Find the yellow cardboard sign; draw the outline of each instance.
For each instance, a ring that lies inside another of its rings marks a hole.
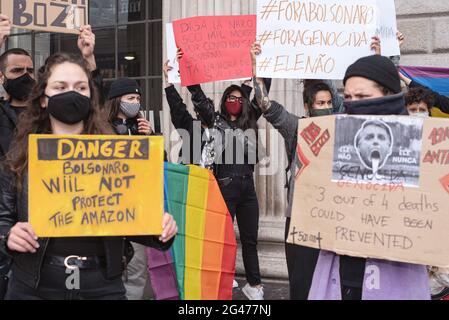
[[[39,237],[125,236],[161,235],[164,208],[163,197],[163,137],[79,136],[31,135],[29,139],[29,221]]]
[[[89,0],[84,0],[1,0],[1,13],[10,17],[14,26],[20,28],[41,31],[60,33],[67,33],[78,34],[81,26],[88,24],[88,12]]]

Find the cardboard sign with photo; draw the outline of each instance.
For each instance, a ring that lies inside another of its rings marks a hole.
[[[334,153],[332,182],[339,182],[377,183],[398,184],[409,187],[419,187],[420,162],[422,139],[423,120],[417,118],[401,117],[392,122],[392,119],[366,116],[354,116],[352,117],[337,117],[336,122],[336,131]]]

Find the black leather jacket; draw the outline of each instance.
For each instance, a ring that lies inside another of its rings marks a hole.
[[[18,119],[16,112],[11,107],[9,102],[4,100],[0,100],[0,160],[4,158],[9,150],[9,148],[12,138]]]
[[[40,247],[37,252],[33,254],[12,252],[7,249],[5,236],[17,222],[28,222],[28,183],[26,177],[24,180],[23,190],[19,197],[14,186],[13,175],[1,169],[0,176],[0,236],[3,240],[0,243],[0,251],[13,258],[12,271],[14,275],[29,286],[37,289],[40,279],[40,273],[48,244],[51,239],[43,238],[38,240]],[[160,242],[157,236],[148,236],[144,237],[103,237],[105,251],[107,274],[107,278],[110,279],[121,276],[124,269],[127,252],[130,241],[135,242],[161,250],[168,250],[171,246],[174,239],[166,243]]]

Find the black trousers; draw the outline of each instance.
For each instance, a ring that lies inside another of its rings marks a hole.
[[[290,300],[307,300],[308,298],[316,266],[319,256],[320,250],[317,249],[290,244],[286,242],[285,247],[290,289]],[[362,286],[357,286],[351,287],[342,285],[341,288],[342,300],[361,300],[362,296]],[[285,239],[287,239],[291,220],[290,218],[286,218]]]
[[[10,279],[7,293],[5,299],[8,300],[126,300],[126,292],[121,277],[109,280],[105,276],[106,269],[84,270],[79,270],[80,278],[80,285],[78,290],[71,290],[67,289],[66,281],[70,275],[65,273],[66,269],[65,267],[52,266],[44,264],[41,270],[41,277],[38,289],[31,288],[19,279],[15,277],[13,273]]]
[[[290,295],[290,300],[307,300],[308,298],[319,254],[319,250],[312,248],[286,243],[285,244],[285,249],[288,272],[289,279]],[[286,218],[285,239],[287,239],[291,221],[290,218]]]
[[[10,265],[10,260],[6,257],[1,254],[0,255],[0,300],[3,300],[6,294],[9,278],[8,273],[9,275]]]
[[[222,194],[233,219],[237,218],[237,222],[239,230],[242,249],[242,253],[246,276],[247,281],[251,286],[255,286],[261,284],[261,280],[257,248],[259,220],[259,207],[254,184],[253,175],[242,177],[236,177],[218,178],[218,180]]]

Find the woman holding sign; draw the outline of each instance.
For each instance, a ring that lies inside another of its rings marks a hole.
[[[28,299],[126,299],[122,278],[127,259],[129,262],[129,241],[122,237],[91,237],[39,239],[29,223],[27,166],[28,162],[28,135],[33,134],[76,135],[87,134],[112,134],[111,128],[99,115],[98,95],[94,87],[91,76],[85,61],[74,56],[63,54],[55,54],[48,59],[31,94],[31,102],[22,117],[12,149],[7,156],[5,167],[0,177],[0,250],[13,258],[12,274],[6,298],[15,300]],[[161,237],[133,237],[128,239],[163,250],[168,250],[177,231],[176,223],[170,215],[166,214],[163,220],[163,232]]]
[[[255,99],[252,103],[247,94],[250,90],[246,87],[232,85],[225,90],[220,103],[220,112],[216,112],[213,102],[203,92],[199,84],[187,87],[191,94],[194,107],[203,128],[200,133],[208,132],[207,142],[201,150],[192,150],[200,154],[193,155],[193,159],[202,159],[198,162],[206,167],[211,166],[217,179],[223,196],[233,219],[237,218],[242,246],[242,253],[247,282],[242,292],[251,300],[263,300],[263,294],[257,249],[259,214],[259,206],[254,184],[254,167],[259,160],[258,156],[261,146],[258,142],[257,121],[261,115],[260,111],[255,105]],[[185,105],[173,86],[166,79],[167,85],[166,92],[171,111],[172,120],[176,127],[193,132],[193,119],[188,112]],[[170,69],[167,62],[164,66],[165,76]],[[182,50],[178,49],[178,59],[183,58]],[[266,83],[267,88],[271,86],[271,81],[267,78]],[[195,134],[191,138],[191,145]]]

